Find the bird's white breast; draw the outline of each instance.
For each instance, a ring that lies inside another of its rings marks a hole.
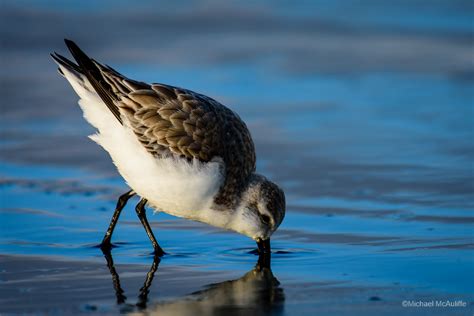
[[[129,128],[120,126],[120,130],[109,135],[101,133],[92,138],[108,151],[119,171],[130,187],[139,195],[147,199],[152,206],[161,211],[177,216],[198,219],[212,206],[214,196],[216,195],[222,183],[222,165],[218,160],[206,163],[201,162],[196,159],[190,162],[186,160],[174,157],[156,158],[146,151]]]

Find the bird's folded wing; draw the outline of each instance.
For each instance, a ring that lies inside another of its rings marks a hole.
[[[95,62],[105,81],[109,84],[117,98],[116,102],[124,119],[131,128],[143,146],[152,154],[158,157],[172,155],[190,160],[197,159],[204,162],[208,162],[216,157],[222,158],[225,166],[225,182],[216,202],[221,203],[230,203],[229,199],[238,195],[244,183],[255,169],[255,150],[251,136],[244,122],[232,111],[211,98],[191,91],[162,84],[147,84],[127,79],[111,68]]]

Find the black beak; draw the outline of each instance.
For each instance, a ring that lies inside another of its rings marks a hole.
[[[265,268],[272,270],[271,269],[271,254],[269,253],[259,253],[259,258],[256,267],[257,271],[261,271]]]
[[[265,240],[259,239],[257,240],[258,250],[260,254],[267,254],[271,253],[270,240],[269,238]]]

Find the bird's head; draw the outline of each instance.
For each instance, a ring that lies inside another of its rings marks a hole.
[[[286,206],[285,203],[285,196],[283,190],[274,183],[259,174],[253,174],[247,187],[243,194],[230,228],[255,240],[258,244],[261,251],[264,248],[269,248],[269,238],[278,227],[284,219]]]

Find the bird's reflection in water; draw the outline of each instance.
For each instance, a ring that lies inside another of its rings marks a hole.
[[[145,309],[147,305],[148,299],[149,289],[152,284],[155,272],[157,271],[160,261],[160,257],[155,256],[152,264],[146,276],[144,283],[142,287],[139,291],[138,300],[135,305],[126,303],[127,298],[124,294],[124,291],[121,286],[119,274],[117,272],[115,268],[113,259],[112,255],[110,251],[103,251],[104,255],[106,259],[108,269],[111,274],[116,297],[118,305],[121,305],[121,311],[123,312],[132,311],[136,309]]]
[[[228,316],[237,315],[277,315],[283,312],[284,294],[271,270],[270,259],[270,254],[260,255],[255,267],[240,278],[206,286],[206,289],[191,294],[180,299],[156,303],[147,306],[148,302],[148,296],[154,275],[158,268],[160,257],[155,257],[149,271],[146,276],[144,284],[139,291],[138,301],[135,305],[126,303],[126,297],[120,283],[120,278],[115,268],[111,252],[104,252],[108,267],[111,274],[117,300],[121,312],[131,313],[137,315],[143,314],[152,315],[181,315],[185,316],[206,315],[224,315]]]

